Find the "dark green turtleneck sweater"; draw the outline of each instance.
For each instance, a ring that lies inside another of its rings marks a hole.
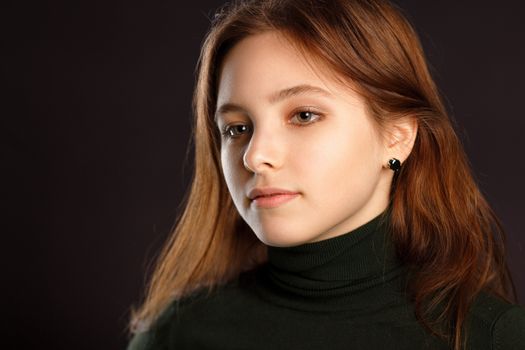
[[[268,247],[268,263],[255,270],[243,274],[233,282],[221,287],[209,295],[203,291],[173,303],[163,314],[149,331],[135,335],[127,350],[196,349],[272,349],[449,349],[445,343],[427,333],[414,317],[414,309],[405,295],[407,276],[406,270],[396,258],[394,248],[383,224],[384,215],[380,215],[364,225],[343,235],[318,242],[288,248]],[[525,310],[519,306],[509,304],[485,294],[479,295],[467,319],[469,335],[468,349],[525,349]]]

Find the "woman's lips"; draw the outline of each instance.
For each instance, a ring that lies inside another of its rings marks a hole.
[[[261,208],[274,208],[292,200],[298,196],[299,196],[299,193],[289,193],[285,194],[278,194],[262,196],[257,197],[251,201],[256,207]]]

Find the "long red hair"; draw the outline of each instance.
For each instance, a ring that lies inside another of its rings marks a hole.
[[[255,236],[236,211],[226,187],[220,164],[220,138],[213,121],[221,63],[229,50],[244,37],[272,30],[280,31],[307,59],[326,66],[341,82],[351,82],[366,101],[370,114],[379,126],[395,119],[410,116],[418,121],[418,132],[412,152],[394,178],[390,195],[390,227],[399,258],[409,267],[411,281],[409,295],[416,308],[416,317],[429,331],[445,340],[456,350],[462,349],[467,337],[464,322],[474,298],[483,290],[508,301],[515,301],[515,291],[505,260],[505,237],[501,224],[481,193],[471,172],[469,164],[436,86],[429,72],[423,50],[414,30],[400,10],[388,2],[380,0],[257,0],[235,2],[219,9],[202,48],[194,97],[194,125],[195,167],[192,184],[182,213],[172,234],[159,257],[143,305],[134,313],[132,324],[135,328],[142,325],[148,326],[171,301],[204,287],[209,290],[234,278],[241,272],[266,262],[266,248]]]

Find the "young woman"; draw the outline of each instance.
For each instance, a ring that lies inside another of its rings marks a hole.
[[[132,326],[135,334],[128,349],[525,349],[525,310],[512,303],[515,294],[505,260],[503,229],[472,178],[468,163],[428,69],[420,43],[411,26],[394,6],[383,0],[260,0],[235,2],[219,11],[202,49],[194,98],[195,118],[195,174],[185,209],[157,264],[144,304],[133,314]]]

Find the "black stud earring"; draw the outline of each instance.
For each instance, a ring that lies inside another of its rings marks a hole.
[[[388,161],[388,167],[395,172],[398,172],[400,169],[402,164],[401,163],[398,159],[394,158],[393,158]]]

